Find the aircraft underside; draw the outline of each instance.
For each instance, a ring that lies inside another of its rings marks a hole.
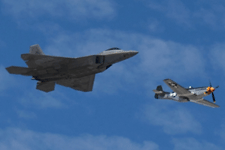
[[[33,76],[33,79],[44,82],[49,81],[57,81],[63,79],[68,79],[79,78],[87,76],[96,74],[97,73],[103,72],[103,71],[107,69],[99,69],[97,68],[93,69],[89,69],[85,68],[79,69],[75,68],[77,69],[73,69],[62,72],[63,71],[59,71],[55,73],[53,73],[51,74],[46,72],[46,74],[39,75]]]

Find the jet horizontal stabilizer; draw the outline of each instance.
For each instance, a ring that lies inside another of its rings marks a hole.
[[[54,90],[55,86],[55,82],[37,82],[37,86],[36,89],[46,92],[49,92]]]
[[[7,67],[6,70],[11,74],[15,74],[28,75],[28,76],[33,74],[31,74],[31,73],[33,69],[24,67],[10,66],[12,67]]]

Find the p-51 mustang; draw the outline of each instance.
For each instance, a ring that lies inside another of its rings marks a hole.
[[[95,75],[96,74],[104,71],[114,64],[129,58],[137,54],[139,52],[130,50],[129,51],[125,51],[118,48],[111,48],[104,51],[100,53],[95,55],[91,55],[77,58],[63,57],[45,55],[39,45],[32,45],[30,48],[30,53],[22,54],[21,57],[26,63],[28,67],[11,66],[6,68],[9,73],[14,74],[18,74],[28,76],[32,76],[32,79],[37,80],[37,89],[45,92],[49,92],[54,90],[56,84],[72,88],[76,90],[87,92],[88,91],[92,91]]]
[[[168,99],[180,102],[192,102],[215,108],[215,107],[219,107],[218,105],[214,104],[216,102],[215,99],[214,93],[215,89],[219,87],[220,86],[214,87],[213,88],[210,82],[210,86],[206,87],[200,87],[196,88],[188,87],[190,88],[185,88],[181,86],[172,80],[170,79],[165,79],[164,82],[175,92],[164,92],[161,85],[157,87],[157,89],[152,91],[156,92],[155,93],[155,98],[158,99]],[[202,98],[211,94],[212,94],[212,97],[214,103],[210,102]]]

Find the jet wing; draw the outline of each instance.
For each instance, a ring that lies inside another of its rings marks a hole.
[[[188,97],[193,95],[195,94],[193,94],[189,91],[172,80],[170,79],[165,79],[164,81],[173,91],[177,93],[178,96]]]
[[[204,99],[200,99],[196,100],[189,100],[192,102],[203,105],[210,107],[216,108],[219,107],[219,106],[215,104]]]
[[[92,75],[91,75],[79,78],[67,79],[63,79],[56,82],[57,84],[68,87],[72,88],[76,90],[83,91],[85,92],[92,91],[95,75],[96,74]]]
[[[77,66],[81,67],[87,65],[93,64],[95,60],[94,61],[95,56],[93,55],[83,57],[75,58],[66,57],[50,56],[46,55],[28,54],[22,54],[21,57],[26,63],[27,64],[29,68],[46,68],[53,67],[58,69],[66,66],[62,66],[66,63],[69,68],[68,64],[70,64],[72,66]]]

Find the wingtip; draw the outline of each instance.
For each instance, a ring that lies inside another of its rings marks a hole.
[[[163,82],[167,83],[169,81],[173,81],[171,79],[167,78],[168,79],[164,79]]]
[[[162,81],[165,81],[170,80],[172,79],[167,78]]]
[[[221,106],[214,104],[214,107],[212,108],[219,108]]]

